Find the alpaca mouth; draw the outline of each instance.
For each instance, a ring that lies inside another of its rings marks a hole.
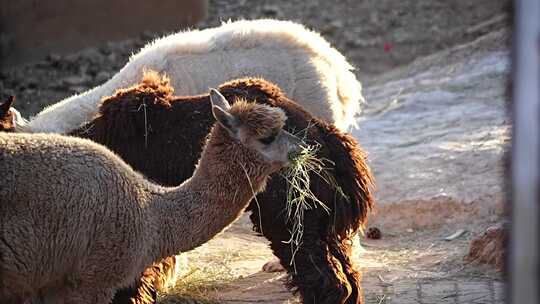
[[[287,160],[284,162],[286,166],[290,166],[300,161],[301,155],[302,154],[301,149],[297,149],[299,150],[292,151],[287,154]]]
[[[304,166],[312,160],[316,158],[315,154],[318,149],[318,147],[302,144],[298,144],[288,152],[287,157],[285,169],[288,170],[292,170],[300,168]]]
[[[292,151],[286,154],[288,155],[281,161],[279,161],[279,165],[280,164],[282,169],[286,169],[290,167],[295,165],[299,160],[300,156],[300,151]]]

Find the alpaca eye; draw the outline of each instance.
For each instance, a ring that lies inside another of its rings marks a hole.
[[[272,135],[262,138],[259,139],[260,142],[266,145],[268,145],[272,143],[275,139],[276,138],[276,134],[272,134]]]

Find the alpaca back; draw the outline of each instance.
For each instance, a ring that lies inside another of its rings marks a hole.
[[[4,286],[10,286],[16,292],[35,292],[35,288],[68,279],[78,280],[84,268],[99,262],[99,269],[110,269],[113,278],[121,284],[131,268],[130,264],[142,262],[135,256],[144,249],[141,244],[145,237],[141,228],[144,219],[140,211],[144,202],[143,184],[137,182],[141,177],[115,155],[103,147],[87,140],[47,134],[14,134],[0,133],[0,172],[4,173],[0,187],[0,259],[0,295],[10,294],[10,290],[2,290]],[[120,217],[125,229],[119,234],[115,219]],[[133,200],[132,193],[139,193],[139,200]],[[73,277],[66,278],[66,273]],[[132,273],[131,278],[138,273]]]
[[[318,33],[310,30],[298,23],[267,19],[226,22],[219,27],[196,31],[182,32],[156,40],[144,48],[132,58],[133,62],[144,62],[143,66],[165,73],[170,76],[177,95],[192,95],[204,93],[208,87],[215,87],[229,80],[248,76],[253,77],[261,77],[276,84],[290,97],[315,116],[335,124],[341,129],[356,125],[356,119],[364,102],[362,87],[353,72],[354,68],[339,51],[334,48]],[[161,67],[152,65],[166,59],[167,66]],[[229,62],[235,64],[223,64]]]
[[[194,32],[181,33],[157,41],[146,50],[141,51],[141,55],[157,48],[168,53],[181,54],[176,61],[168,61],[177,67],[168,72],[179,95],[200,94],[206,85],[215,86],[228,80],[246,76],[261,77],[278,85],[287,95],[300,104],[313,115],[335,124],[341,129],[355,125],[364,99],[362,95],[362,87],[353,72],[354,68],[339,51],[334,48],[319,33],[312,31],[297,23],[267,19],[249,21],[245,20],[224,23],[221,27]],[[186,70],[186,66],[195,64],[199,61],[198,73],[208,79],[203,79],[198,75],[179,75],[185,77],[178,77],[170,72],[177,71],[192,72]],[[224,66],[220,73],[205,70],[207,66],[220,66],[206,64],[215,60],[223,63],[224,56],[228,62],[234,62],[233,66]],[[186,76],[194,77],[191,83],[184,83]],[[202,53],[207,58],[200,58]],[[190,91],[190,84],[194,86]],[[183,41],[182,45],[176,42]]]
[[[165,73],[171,77],[177,95],[194,95],[206,92],[209,87],[214,87],[229,80],[248,76],[255,77],[262,77],[280,86],[285,93],[314,115],[332,123],[342,130],[354,124],[362,102],[361,86],[352,71],[352,67],[343,56],[318,34],[294,22],[272,20],[255,20],[225,23],[221,27],[183,32],[159,39],[149,44],[131,58],[128,63],[111,79],[102,85],[86,92],[66,99],[45,109],[30,121],[24,130],[36,132],[41,131],[65,133],[78,127],[92,118],[95,114],[101,98],[112,94],[115,90],[136,84],[144,69],[150,69]]]
[[[2,159],[2,171],[10,174],[4,174],[6,183],[2,189],[19,189],[10,186],[15,186],[19,183],[24,184],[31,183],[37,178],[43,181],[47,179],[29,173],[31,172],[42,172],[67,184],[87,177],[91,187],[99,183],[115,186],[115,182],[128,182],[138,186],[148,186],[141,175],[130,168],[123,160],[103,146],[89,140],[53,134],[7,133],[0,133],[0,148]],[[59,185],[43,183],[42,186],[61,191]],[[96,189],[86,187],[92,191]]]
[[[207,137],[215,121],[211,113],[211,103],[208,95],[195,96],[181,99],[175,98],[172,94],[173,90],[167,78],[162,78],[153,73],[147,73],[141,84],[126,89],[118,90],[111,98],[105,98],[93,120],[68,134],[83,138],[87,138],[104,145],[119,155],[136,170],[143,173],[148,178],[165,185],[175,186],[192,176],[194,170]]]

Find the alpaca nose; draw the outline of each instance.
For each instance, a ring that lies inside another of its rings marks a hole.
[[[293,158],[297,156],[301,152],[302,148],[301,149],[302,140],[296,136],[293,135],[287,132],[285,132],[286,137],[287,141],[287,148],[288,156]]]

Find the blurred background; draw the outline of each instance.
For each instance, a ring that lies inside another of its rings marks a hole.
[[[0,0],[0,63],[3,94],[17,93],[19,106],[26,114],[35,114],[41,105],[24,104],[24,100],[57,100],[71,93],[75,93],[100,83],[126,63],[130,54],[155,37],[187,28],[202,28],[219,25],[223,20],[244,18],[273,18],[294,20],[320,32],[357,67],[357,77],[366,82],[373,76],[405,64],[425,55],[473,40],[491,31],[510,26],[509,11],[511,1],[505,0],[452,1],[436,0],[419,1],[413,0],[398,1],[386,0],[303,1],[193,0],[133,1],[121,0],[73,1],[63,0],[47,1],[25,0],[16,1]],[[30,64],[32,66],[9,77],[5,75],[10,68]],[[50,83],[40,85],[40,93],[33,92],[40,82],[58,82],[68,75],[65,83]]]

